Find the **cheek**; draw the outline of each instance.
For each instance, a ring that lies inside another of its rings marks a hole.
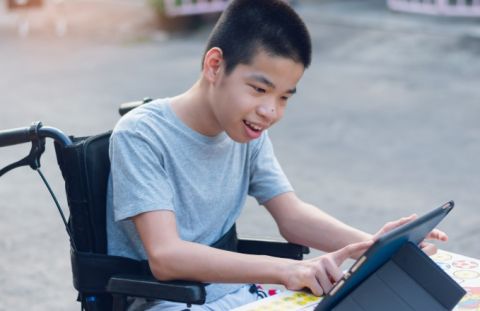
[[[230,107],[231,113],[236,115],[239,118],[244,118],[244,115],[250,113],[255,109],[256,105],[256,98],[253,97],[248,94],[243,93],[237,96],[233,97],[230,98],[230,103],[231,103]]]
[[[285,106],[281,105],[283,106],[280,106],[277,110],[277,117],[276,122],[277,122],[283,118],[285,110]]]
[[[245,87],[245,85],[240,83],[236,84],[232,83],[225,83],[220,86],[222,87],[221,94],[217,99],[222,102],[217,103],[218,107],[221,107],[220,112],[224,120],[227,119],[230,121],[244,119],[246,115],[252,112],[255,108],[258,103],[258,98],[251,93],[249,88]]]
[[[222,89],[220,98],[223,109],[227,111],[236,109],[238,107],[243,107],[244,103],[249,96],[239,88],[233,85],[229,84],[225,84]]]

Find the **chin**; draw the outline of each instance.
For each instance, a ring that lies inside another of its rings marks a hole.
[[[247,143],[253,140],[249,138],[241,135],[233,135],[227,131],[227,135],[234,141],[238,143]]]
[[[232,140],[238,143],[247,143],[251,141],[252,139],[245,138],[241,138],[229,136]]]

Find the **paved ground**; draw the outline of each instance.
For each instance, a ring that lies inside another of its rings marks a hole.
[[[351,1],[304,1],[298,8],[310,27],[314,42],[314,61],[298,88],[299,93],[289,106],[285,119],[271,131],[278,157],[300,196],[355,226],[373,232],[386,221],[414,212],[421,213],[453,198],[458,207],[440,226],[450,234],[450,242],[442,248],[480,258],[480,226],[478,186],[480,182],[480,127],[478,122],[480,90],[478,83],[480,76],[480,20],[449,19],[390,13],[380,0]],[[98,10],[82,10],[70,34],[58,39],[38,14],[38,29],[34,28],[28,38],[17,37],[13,15],[0,11],[0,109],[0,129],[25,126],[35,119],[73,134],[93,134],[112,128],[118,118],[116,110],[119,103],[148,96],[156,97],[173,95],[186,89],[197,77],[203,43],[208,34],[208,27],[191,33],[169,37],[150,28],[151,15],[137,6],[132,6],[132,13],[108,21],[110,11],[104,1],[91,2],[87,5]],[[5,176],[0,181],[0,310],[78,310],[71,281],[67,239],[51,200],[34,172],[24,167]],[[277,231],[262,209],[250,201],[240,222],[240,232],[250,235],[279,237]],[[44,171],[63,202],[62,182],[50,144],[42,162]],[[1,149],[0,167],[28,153],[27,145]],[[87,12],[92,12],[101,23],[97,28]],[[120,22],[136,26],[117,27]]]

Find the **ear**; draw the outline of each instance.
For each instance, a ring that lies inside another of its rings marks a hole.
[[[216,81],[221,70],[224,64],[223,53],[221,49],[217,47],[214,47],[207,51],[204,58],[203,69],[203,76],[210,82],[214,82]]]

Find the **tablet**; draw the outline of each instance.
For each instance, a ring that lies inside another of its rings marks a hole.
[[[440,222],[453,208],[454,202],[450,201],[426,214],[383,235],[353,264],[349,270],[332,288],[325,296],[321,302],[316,306],[315,311],[326,311],[330,310],[367,278],[391,258],[397,250],[407,242],[418,244],[425,238],[427,234],[435,228]]]

